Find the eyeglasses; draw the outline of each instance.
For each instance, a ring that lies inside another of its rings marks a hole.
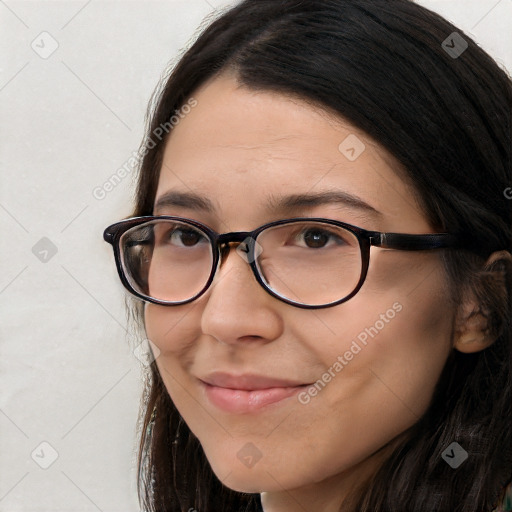
[[[461,246],[460,240],[453,234],[407,234],[370,231],[338,221],[320,218],[294,218],[268,223],[250,232],[234,232],[219,234],[200,222],[176,216],[146,216],[124,220],[107,227],[104,232],[104,239],[113,246],[119,276],[126,289],[135,296],[151,303],[170,306],[190,303],[205,293],[212,283],[217,270],[230,250],[231,244],[237,244],[237,251],[250,266],[257,281],[271,296],[296,307],[312,309],[330,307],[347,301],[360,290],[368,273],[371,246],[400,250],[417,251]]]

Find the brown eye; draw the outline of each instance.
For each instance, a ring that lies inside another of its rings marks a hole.
[[[314,227],[310,227],[303,230],[294,237],[298,245],[308,248],[317,249],[323,248],[329,245],[335,244],[339,245],[344,243],[343,238],[334,233],[327,230]]]
[[[313,248],[320,248],[325,246],[328,242],[331,235],[330,234],[320,230],[309,230],[304,236],[304,240],[307,246]]]
[[[204,236],[200,233],[194,230],[190,230],[181,228],[175,228],[169,235],[169,242],[177,246],[192,247],[199,243],[207,241]]]

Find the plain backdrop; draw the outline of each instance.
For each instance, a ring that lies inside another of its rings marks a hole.
[[[141,341],[127,326],[123,290],[118,280],[110,247],[101,238],[105,226],[128,215],[132,209],[133,172],[105,194],[93,193],[132,157],[142,138],[147,101],[165,68],[193,38],[204,17],[232,2],[218,0],[154,1],[24,1],[0,0],[0,337],[1,400],[0,404],[0,512],[138,511],[135,480],[136,426],[145,363],[132,353]],[[503,66],[512,69],[512,0],[424,0],[418,2],[440,13],[469,34]]]

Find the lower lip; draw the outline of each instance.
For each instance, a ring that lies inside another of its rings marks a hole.
[[[201,381],[208,399],[215,406],[227,412],[234,413],[248,413],[257,411],[271,404],[276,404],[294,395],[309,385],[291,387],[271,388],[251,391],[231,389],[214,386],[205,383]]]

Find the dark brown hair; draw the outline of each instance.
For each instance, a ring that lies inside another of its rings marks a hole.
[[[346,119],[385,147],[402,165],[419,198],[430,225],[439,230],[463,235],[473,240],[473,250],[445,251],[444,260],[454,303],[473,294],[496,342],[474,355],[452,350],[427,411],[409,431],[369,484],[350,500],[352,511],[489,512],[499,503],[505,486],[510,482],[512,464],[511,417],[512,273],[509,260],[504,258],[486,267],[484,263],[491,252],[512,250],[512,203],[504,192],[511,184],[511,118],[512,90],[510,78],[471,38],[438,15],[408,0],[245,0],[210,23],[162,83],[151,105],[146,140],[182,106],[201,85],[222,71],[234,72],[238,81],[249,89],[274,91],[308,100]],[[261,511],[260,496],[238,493],[224,487],[214,475],[197,438],[190,431],[171,400],[153,362],[142,401],[139,464],[139,496],[143,509],[149,512],[216,512]],[[140,168],[134,215],[152,215],[165,139],[146,153]],[[454,471],[441,457],[442,451],[455,440],[470,454],[467,460]],[[442,44],[455,31],[469,44],[460,56],[450,55]],[[142,325],[142,303],[133,305],[134,315]]]

